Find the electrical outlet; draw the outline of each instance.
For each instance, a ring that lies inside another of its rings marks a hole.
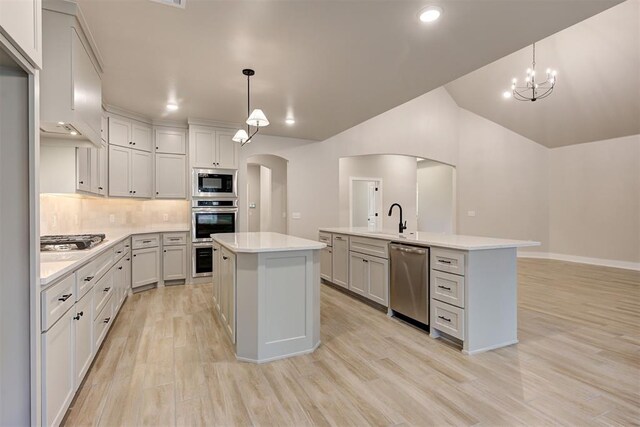
[[[163,216],[163,220],[164,222],[168,222],[169,220],[169,215],[166,213],[164,213]]]
[[[115,222],[115,216],[114,214],[110,214],[109,217],[109,222],[112,224],[116,223]]]
[[[467,215],[470,217],[474,217],[476,216],[476,212],[472,210],[471,210],[467,212]]]

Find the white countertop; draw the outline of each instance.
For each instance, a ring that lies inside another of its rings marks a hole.
[[[183,226],[165,227],[146,227],[127,230],[118,230],[105,233],[105,240],[96,246],[90,249],[64,252],[40,252],[40,278],[41,286],[47,286],[69,273],[77,269],[91,260],[104,251],[112,247],[123,240],[133,235],[152,233],[175,232],[189,232],[190,229],[188,225]]]
[[[220,244],[235,253],[251,253],[274,252],[305,250],[314,250],[323,249],[326,245],[317,241],[310,240],[284,234],[269,232],[245,232],[243,233],[230,233],[216,234],[212,235],[213,239]]]
[[[524,247],[539,246],[540,242],[532,241],[516,240],[452,234],[445,234],[426,232],[419,232],[409,233],[406,231],[401,235],[396,232],[388,230],[372,231],[365,227],[326,227],[318,230],[333,233],[338,233],[387,240],[400,243],[404,242],[419,245],[430,246],[461,250],[481,250]]]

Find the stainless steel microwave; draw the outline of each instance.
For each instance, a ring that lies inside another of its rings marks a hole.
[[[233,198],[237,197],[237,170],[229,169],[193,169],[193,178],[192,197],[219,198]]]

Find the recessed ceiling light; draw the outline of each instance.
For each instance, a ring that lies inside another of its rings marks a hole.
[[[71,130],[70,135],[73,135],[74,136],[78,134],[76,131],[72,131]]]
[[[169,103],[166,105],[166,109],[170,111],[174,111],[178,110],[178,105],[173,103]]]
[[[285,122],[287,125],[291,125],[295,124],[295,119],[293,118],[287,118],[285,121]]]
[[[64,125],[65,123],[66,122],[59,121],[58,124],[60,125]]]
[[[441,16],[443,11],[441,7],[435,6],[428,6],[420,11],[419,16],[420,21],[425,23],[429,23],[438,20]]]
[[[511,98],[512,94],[510,91],[506,91],[502,93],[503,97],[504,98],[506,99]]]

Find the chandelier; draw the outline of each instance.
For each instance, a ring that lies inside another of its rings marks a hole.
[[[506,98],[512,97],[517,100],[524,101],[534,101],[548,97],[552,92],[557,81],[557,72],[549,68],[546,71],[546,80],[539,82],[536,72],[535,47],[535,42],[533,45],[533,56],[532,67],[527,69],[526,73],[525,84],[521,86],[518,85],[518,80],[513,78],[511,87],[511,91],[505,91],[502,95]]]
[[[233,137],[232,140],[239,143],[243,146],[251,141],[253,137],[257,134],[260,128],[268,126],[269,122],[264,113],[261,109],[254,109],[251,113],[250,106],[250,77],[256,74],[253,69],[243,69],[242,71],[243,75],[247,76],[247,113],[248,117],[246,121],[247,129],[239,129]],[[251,134],[251,127],[256,127],[255,131]]]

